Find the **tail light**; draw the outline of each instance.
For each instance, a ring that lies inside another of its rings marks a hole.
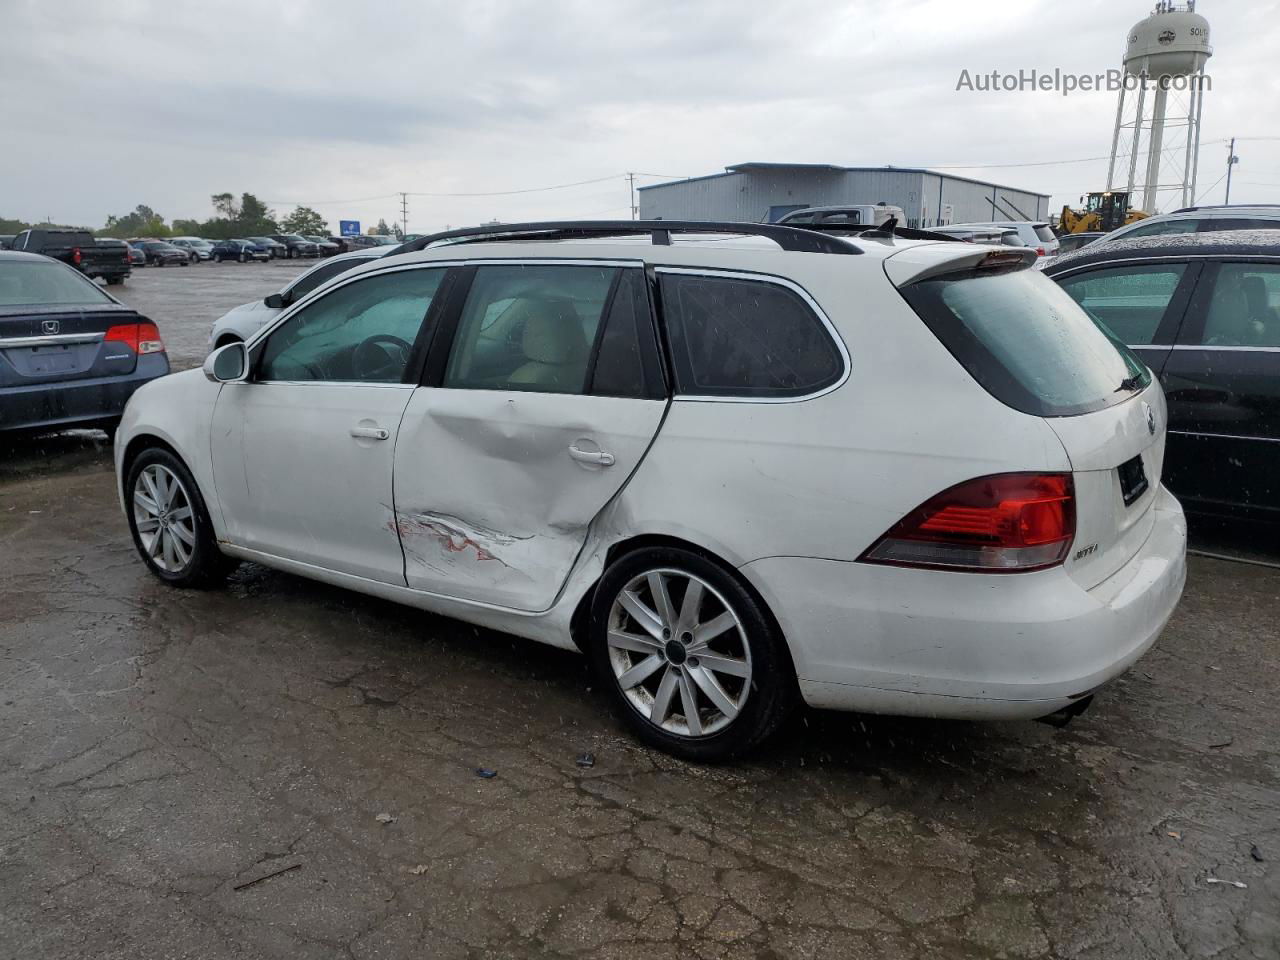
[[[72,263],[77,266],[81,265],[82,257],[81,248],[76,247],[71,250]]]
[[[1042,246],[1036,247],[1037,256],[1046,256],[1046,249]]]
[[[1056,566],[1064,561],[1075,533],[1074,485],[1070,473],[1013,473],[978,478],[954,486],[912,511],[863,554],[860,560],[873,563],[974,572],[1023,572]]]
[[[115,325],[108,329],[104,337],[106,341],[125,343],[138,354],[165,352],[165,348],[156,325],[148,321],[136,323]]]
[[[127,264],[131,263],[129,253],[126,251],[123,256],[123,262]]]

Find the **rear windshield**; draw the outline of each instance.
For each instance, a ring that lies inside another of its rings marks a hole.
[[[98,305],[115,302],[95,285],[77,272],[57,262],[36,262],[0,261],[0,307],[62,305]]]
[[[1151,384],[1151,372],[1128,348],[1100,329],[1064,290],[1037,270],[1026,269],[998,274],[967,273],[924,281],[901,288],[903,295],[938,338],[975,379],[997,399],[1022,412],[1045,417],[1082,415],[1119,403]]]
[[[1050,227],[1046,224],[1037,224],[1034,228],[1037,238],[1043,242],[1050,242],[1057,238]]]

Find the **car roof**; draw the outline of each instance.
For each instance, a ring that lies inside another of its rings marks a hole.
[[[1087,264],[1121,260],[1219,256],[1280,256],[1280,228],[1273,230],[1228,230],[1199,233],[1167,234],[1128,239],[1123,237],[1104,244],[1091,244],[1057,258],[1047,272],[1057,272]]]
[[[38,254],[17,251],[5,250],[0,250],[0,261],[8,261],[31,262],[35,261],[44,262],[57,262],[48,257]]]

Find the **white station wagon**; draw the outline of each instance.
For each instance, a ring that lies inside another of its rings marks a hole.
[[[1180,598],[1185,576],[1185,520],[1161,482],[1166,402],[1146,367],[1105,334],[1055,284],[1030,267],[1034,252],[873,232],[856,237],[778,225],[626,223],[505,225],[422,238],[417,249],[354,269],[312,292],[249,339],[214,351],[203,367],[145,385],[128,404],[114,447],[120,492],[137,551],[157,577],[176,585],[210,584],[243,559],[588,654],[625,720],[643,740],[689,759],[720,760],[762,741],[800,701],[822,708],[954,718],[1034,718],[1072,715],[1153,645]]]

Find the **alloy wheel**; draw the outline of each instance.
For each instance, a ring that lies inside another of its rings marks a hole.
[[[617,682],[627,701],[643,718],[664,731],[686,737],[708,737],[726,728],[740,715],[751,690],[752,661],[750,644],[741,620],[727,600],[706,581],[683,570],[664,568],[647,571],[631,579],[615,598],[609,616],[607,638],[609,661]]]
[[[195,518],[189,494],[177,476],[163,464],[153,463],[143,468],[136,481],[133,492],[133,505],[135,525],[144,551],[149,559],[160,569],[168,573],[181,573],[190,562],[196,543]]]

